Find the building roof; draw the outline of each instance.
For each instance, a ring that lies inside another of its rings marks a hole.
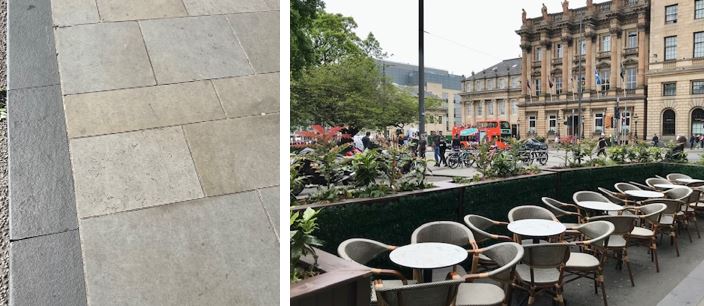
[[[466,78],[466,80],[474,80],[479,79],[490,78],[499,76],[516,75],[520,75],[521,71],[521,58],[515,58],[511,59],[507,59],[500,62],[471,76]]]
[[[391,79],[393,83],[406,86],[418,86],[419,72],[418,66],[409,64],[387,61],[383,61],[377,60],[377,64],[382,72]],[[459,75],[450,74],[447,70],[425,67],[425,82],[432,83],[442,84],[443,88],[457,90],[461,90],[461,82],[464,77]]]

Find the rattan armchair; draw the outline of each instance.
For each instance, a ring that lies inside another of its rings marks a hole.
[[[568,229],[572,230],[577,228],[583,220],[583,216],[580,212],[580,207],[574,204],[564,203],[555,199],[548,197],[542,197],[541,199],[547,208],[555,217],[559,219],[565,217],[575,217],[579,223],[563,223]]]
[[[640,183],[633,181],[629,181],[628,183],[632,185],[637,187],[642,190],[648,190],[653,191],[656,189],[645,184]]]
[[[691,179],[691,177],[690,176],[678,173],[672,173],[665,176],[670,181],[674,183],[680,183],[676,180],[679,179]]]
[[[513,286],[514,288],[527,291],[529,295],[528,301],[528,305],[534,305],[537,294],[547,293],[553,296],[555,301],[564,306],[563,291],[563,280],[565,265],[569,258],[570,254],[569,244],[565,243],[547,243],[524,246],[524,252],[523,263],[516,266],[516,276]]]
[[[377,297],[381,305],[392,306],[449,306],[453,305],[456,299],[459,286],[465,281],[461,280],[451,280],[409,285],[398,287],[391,287],[387,286],[385,281],[377,280],[374,283]]]
[[[466,225],[451,221],[436,221],[423,224],[414,231],[411,236],[411,243],[435,242],[453,244],[469,250],[479,249],[477,243],[471,230]],[[432,275],[432,281],[446,279],[449,272],[456,272],[463,276],[466,272],[461,266],[457,265],[450,268],[438,269],[434,269]],[[414,279],[419,279],[420,275],[416,274],[419,271],[414,271]]]
[[[617,267],[622,268],[624,262],[626,266],[632,286],[635,286],[628,256],[628,251],[630,235],[635,226],[636,216],[618,215],[620,216],[603,216],[593,217],[590,221],[607,221],[612,223],[615,228],[609,238],[608,243],[604,250],[613,252],[619,260]]]
[[[638,208],[641,226],[634,227],[634,228],[630,236],[632,244],[638,243],[639,244],[643,244],[647,246],[651,255],[651,260],[656,264],[656,272],[659,272],[659,263],[657,253],[657,236],[660,232],[660,224],[662,213],[667,209],[667,205],[662,203],[653,203],[644,205]]]
[[[500,221],[493,220],[482,216],[470,214],[464,217],[464,222],[471,230],[478,244],[490,241],[490,240],[506,242],[513,242],[512,238],[507,236],[488,232],[496,226],[505,226],[509,223]],[[477,263],[483,267],[486,266],[494,266],[495,264],[491,259],[480,253],[479,257],[473,263]]]
[[[684,214],[687,224],[693,223],[699,239],[701,239],[701,235],[699,230],[697,218],[697,208],[699,207],[703,188],[704,188],[704,182],[696,182],[686,185],[692,189],[692,193],[689,198],[687,202],[687,206],[688,206],[684,212]],[[700,208],[699,211],[703,211]],[[702,207],[704,208],[704,204]]]
[[[559,222],[559,221],[555,215],[547,209],[539,206],[531,205],[525,205],[512,208],[508,213],[508,218],[510,222],[527,219],[537,219],[548,220],[552,221]],[[513,233],[514,241],[519,242],[523,244],[528,244],[533,243],[539,241],[537,239],[523,240],[520,235]],[[538,242],[546,242],[542,240]]]
[[[678,222],[678,228],[684,228],[688,236],[690,242],[694,242],[692,240],[691,234],[689,231],[689,220],[688,216],[690,209],[689,203],[691,203],[694,191],[692,188],[684,186],[680,186],[682,187],[674,188],[664,192],[666,198],[671,199],[682,201],[682,205],[679,212],[674,216]]]
[[[618,183],[614,184],[614,187],[618,192],[623,193],[628,190],[640,190],[642,189],[634,185],[633,184],[620,182],[621,183]]]
[[[653,199],[644,201],[644,205],[659,203],[663,204],[667,207],[661,213],[657,229],[659,234],[669,234],[670,238],[670,245],[674,245],[677,257],[680,257],[678,239],[679,241],[678,224],[679,222],[677,216],[678,212],[680,212],[684,202],[679,200],[671,199]]]
[[[645,181],[647,185],[656,190],[660,189],[658,188],[654,185],[661,184],[671,184],[673,183],[668,180],[663,178],[659,178],[658,177],[654,178],[649,178]]]
[[[595,293],[599,293],[597,288],[601,286],[604,304],[607,305],[607,298],[605,290],[603,271],[603,264],[605,260],[606,252],[609,237],[615,229],[614,225],[606,221],[596,221],[580,225],[578,231],[583,235],[584,240],[575,242],[575,244],[581,246],[583,252],[571,252],[569,259],[565,265],[565,271],[568,276],[575,276],[565,281],[565,284],[581,278],[588,278],[594,280],[595,289]]]

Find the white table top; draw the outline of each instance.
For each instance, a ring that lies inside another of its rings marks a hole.
[[[405,267],[420,269],[431,269],[449,267],[464,261],[468,256],[467,250],[455,245],[443,243],[417,243],[399,247],[392,251],[389,256],[392,262]]]
[[[507,227],[511,232],[518,234],[522,236],[537,237],[552,236],[560,234],[564,232],[567,228],[562,223],[550,220],[536,219],[523,219],[525,220],[520,220],[509,223]]]
[[[579,206],[588,209],[600,211],[620,211],[625,209],[624,207],[613,203],[608,202],[590,201],[583,201],[575,203]]]
[[[694,183],[704,182],[704,180],[697,179],[693,179],[681,178],[679,179],[675,179],[679,182],[687,184]]]
[[[682,185],[668,184],[654,184],[653,186],[657,188],[664,189],[671,189],[680,187]]]
[[[643,190],[626,190],[624,193],[630,196],[636,197],[639,198],[660,198],[664,197],[664,194],[660,192],[651,191]]]

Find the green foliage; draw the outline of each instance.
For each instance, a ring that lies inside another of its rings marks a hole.
[[[511,138],[508,142],[508,150],[503,150],[491,149],[490,143],[480,143],[478,152],[475,156],[475,163],[477,170],[481,174],[483,178],[508,177],[530,173],[536,173],[541,171],[536,171],[537,167],[531,168],[524,167],[520,161],[520,144]]]
[[[290,217],[290,280],[292,283],[300,280],[305,274],[305,268],[300,265],[300,258],[307,255],[312,255],[317,259],[316,253],[314,247],[319,247],[323,246],[323,242],[312,234],[318,229],[317,218],[320,210],[317,211],[308,207],[302,214],[299,212],[291,212]],[[309,267],[313,269],[316,267]]]
[[[377,150],[365,150],[364,152],[355,155],[352,160],[352,168],[355,174],[355,184],[357,187],[361,187],[373,184],[380,175],[384,173],[381,170],[381,161],[377,152]]]
[[[293,162],[290,166],[290,205],[294,205],[296,201],[296,195],[302,191],[305,187],[304,181],[306,177],[299,175],[299,170],[301,166],[301,160],[299,159]]]
[[[331,14],[320,10],[314,20],[310,30],[310,34],[313,43],[314,63],[317,66],[337,62],[347,57],[364,55],[361,45],[361,39],[356,35],[354,31],[358,26],[352,17],[344,16],[340,14]]]
[[[456,176],[452,178],[451,182],[457,184],[468,184],[472,182],[472,178],[469,178],[460,176]]]
[[[290,5],[290,60],[291,75],[294,77],[300,76],[301,72],[307,67],[313,65],[314,59],[314,52],[311,36],[311,29],[319,11],[323,10],[324,4],[322,0],[291,0]]]
[[[533,138],[535,139],[535,140],[542,143],[545,143],[546,139],[544,136],[537,136]]]
[[[624,145],[616,145],[611,147],[607,148],[607,152],[610,158],[618,164],[622,164],[626,163],[629,155],[630,155],[628,151],[629,151],[628,147]]]

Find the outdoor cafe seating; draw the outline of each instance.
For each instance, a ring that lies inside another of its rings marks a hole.
[[[697,232],[696,213],[704,208],[700,199],[704,181],[674,173],[665,178],[653,177],[643,182],[622,182],[614,185],[615,192],[600,186],[598,192],[587,190],[575,192],[572,197],[573,203],[567,203],[548,197],[541,198],[543,206],[533,205],[516,206],[507,213],[506,222],[475,214],[465,215],[463,224],[451,221],[438,221],[422,224],[409,235],[410,245],[394,246],[365,238],[352,238],[341,243],[338,248],[339,257],[365,265],[375,259],[387,258],[396,266],[369,268],[373,275],[371,305],[510,305],[520,291],[524,292],[521,303],[534,304],[538,296],[547,295],[560,305],[565,305],[564,294],[565,290],[584,290],[584,286],[569,286],[576,279],[587,278],[594,281],[594,293],[600,293],[604,305],[608,305],[604,273],[605,266],[609,260],[615,260],[617,269],[626,268],[631,286],[635,287],[636,281],[628,254],[630,248],[644,246],[658,274],[661,269],[658,259],[659,236],[668,235],[678,257],[680,252],[679,231],[686,231],[689,235],[689,225],[694,226]],[[401,272],[412,270],[412,277]]]

